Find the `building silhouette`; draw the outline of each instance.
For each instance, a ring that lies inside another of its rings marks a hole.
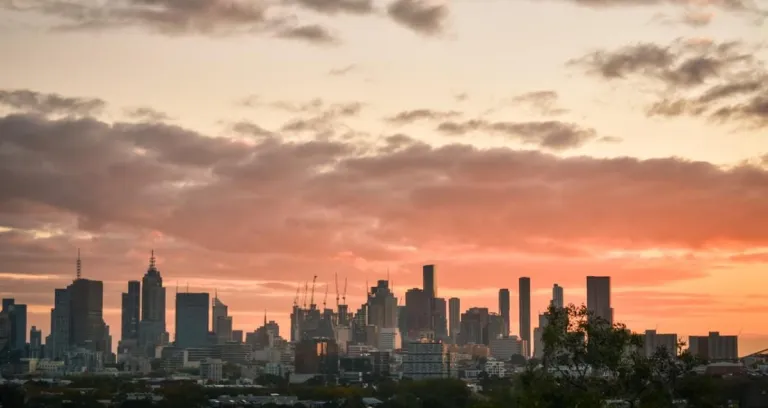
[[[164,344],[167,336],[166,331],[166,289],[163,285],[163,280],[160,272],[156,266],[156,259],[152,250],[150,257],[148,269],[142,279],[141,290],[141,321],[139,327],[139,344],[142,349],[152,357],[154,354],[154,348]]]
[[[209,321],[209,293],[176,293],[176,300],[175,339],[175,347],[183,349],[187,348],[204,347],[208,345]]]
[[[553,284],[552,299],[551,304],[555,307],[560,308],[564,308],[564,292],[562,287],[557,284]]]
[[[450,335],[454,343],[458,342],[458,336],[460,332],[460,320],[461,316],[460,307],[460,299],[455,297],[449,299],[448,303],[449,313],[449,321]]]
[[[13,351],[22,351],[26,348],[27,322],[27,305],[16,303],[14,298],[2,299],[2,312],[7,313],[10,321],[9,349]]]
[[[111,352],[110,347],[108,329],[103,319],[103,282],[81,278],[77,278],[67,289],[70,300],[70,322],[69,331],[70,347],[79,348],[97,352]]]
[[[521,277],[519,280],[519,334],[522,341],[529,345],[531,344],[531,282],[529,277]],[[529,357],[529,354],[524,356]]]
[[[49,335],[46,339],[46,351],[48,358],[55,360],[63,360],[69,347],[70,341],[70,297],[67,289],[55,289],[54,296],[54,308],[51,309],[51,327]]]
[[[604,276],[587,276],[587,309],[596,317],[602,318],[609,324],[613,324],[613,309],[611,305],[611,286],[610,277]]]
[[[510,294],[509,289],[503,288],[499,290],[499,302],[498,300],[499,308],[499,313],[504,320],[505,331],[504,334],[508,335],[510,331]]]
[[[141,283],[138,281],[128,281],[128,291],[122,294],[122,314],[121,339],[122,341],[133,340],[138,341],[139,335],[140,311],[140,289]]]

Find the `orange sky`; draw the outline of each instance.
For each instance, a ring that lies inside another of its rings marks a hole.
[[[95,11],[93,2],[0,1],[0,286],[0,294],[30,305],[30,322],[48,334],[53,291],[73,279],[76,248],[82,248],[85,278],[105,280],[105,316],[118,343],[120,295],[130,279],[141,279],[153,247],[168,290],[168,325],[172,332],[174,287],[217,292],[233,313],[236,329],[254,330],[265,312],[285,329],[297,286],[319,275],[316,297],[335,304],[334,275],[348,279],[348,303],[355,309],[364,298],[365,285],[389,275],[398,296],[421,283],[421,264],[436,263],[440,296],[461,296],[463,308],[485,306],[496,312],[498,288],[510,288],[515,317],[517,277],[532,277],[534,313],[545,308],[554,282],[564,287],[567,302],[583,303],[586,275],[611,275],[616,319],[636,330],[654,329],[686,335],[716,331],[741,335],[741,353],[768,348],[765,272],[768,265],[768,231],[760,221],[768,218],[768,76],[763,11],[749,1],[711,2],[618,0],[601,2],[576,0],[485,2],[296,0],[283,2],[205,0],[184,6],[174,1],[109,3]]]

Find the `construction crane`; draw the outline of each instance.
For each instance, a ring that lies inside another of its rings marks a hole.
[[[308,283],[309,282],[305,281],[304,290],[303,300],[302,305],[303,303],[303,308],[306,309],[307,307],[307,301],[308,287]]]
[[[335,281],[336,299],[336,303],[337,309],[338,309],[340,297],[339,296],[338,274],[339,273],[335,273]]]
[[[312,284],[310,302],[310,308],[313,309],[317,306],[316,305],[314,302],[314,297],[315,287],[317,276],[318,275],[314,275]]]
[[[298,304],[300,294],[300,290],[301,286],[300,283],[301,282],[297,283],[297,289],[295,297],[294,296],[293,306],[297,308]]]
[[[326,309],[328,292],[328,286],[329,286],[326,282],[325,289],[325,293],[323,301],[323,310],[325,310]]]
[[[347,278],[345,277],[343,290],[342,295],[342,301],[344,305],[348,304],[346,302],[347,282]]]

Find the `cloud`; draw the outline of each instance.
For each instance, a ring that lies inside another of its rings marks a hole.
[[[333,76],[344,76],[357,69],[359,67],[355,64],[352,64],[338,68],[331,69],[328,73],[328,75]]]
[[[319,25],[302,25],[300,26],[288,27],[283,29],[278,32],[278,37],[289,39],[297,39],[311,43],[329,45],[338,43],[339,40],[327,29]]]
[[[428,109],[417,109],[415,110],[403,111],[393,116],[386,118],[386,121],[395,124],[407,124],[422,120],[442,120],[461,116],[461,113],[456,111],[436,111]]]
[[[500,134],[525,144],[529,144],[552,150],[562,150],[579,147],[587,142],[596,138],[598,133],[593,129],[583,128],[575,124],[556,121],[528,122],[493,122],[481,119],[475,119],[462,122],[447,121],[438,125],[437,130],[447,135],[456,136],[478,131]]]
[[[146,107],[140,107],[136,108],[125,109],[125,113],[128,117],[132,119],[143,120],[153,122],[160,122],[165,121],[171,119],[166,113],[158,111],[152,108]]]
[[[768,97],[768,72],[753,50],[739,42],[684,41],[679,40],[668,46],[649,44],[639,44],[622,48],[615,51],[597,51],[570,62],[570,64],[583,67],[590,73],[607,80],[623,80],[638,79],[661,87],[655,91],[661,96],[646,109],[649,116],[701,116],[717,122],[737,123],[752,127],[765,127],[768,123],[765,104]]]
[[[98,114],[105,108],[106,104],[103,100],[96,98],[65,97],[57,94],[49,93],[42,93],[29,90],[0,90],[0,104],[13,109],[28,112],[33,112],[46,115],[85,115]]]
[[[419,33],[425,35],[436,35],[443,31],[449,12],[448,7],[443,4],[433,4],[426,0],[396,0],[388,6],[387,12],[394,21]]]
[[[555,91],[535,91],[516,96],[511,99],[511,103],[514,105],[522,104],[530,106],[543,115],[548,116],[557,116],[568,112],[568,109],[559,108],[557,105],[559,97]]]
[[[330,14],[344,13],[355,14],[368,14],[373,13],[374,9],[372,0],[293,0],[288,3],[293,2],[303,7],[319,13]]]
[[[222,280],[220,293],[235,311],[269,309],[270,316],[289,311],[297,283],[319,273],[322,282],[332,282],[334,271],[350,279],[349,304],[356,305],[363,301],[362,283],[384,277],[389,266],[398,289],[419,282],[419,264],[434,261],[445,284],[440,288],[472,291],[508,285],[510,269],[534,275],[536,288],[550,287],[552,282],[582,288],[585,274],[610,274],[617,285],[651,286],[707,276],[712,265],[695,258],[642,255],[667,249],[745,251],[768,246],[768,232],[757,220],[768,217],[768,170],[747,164],[729,168],[675,158],[656,159],[568,157],[504,148],[483,149],[459,143],[435,147],[401,134],[347,141],[283,137],[275,132],[244,140],[208,136],[186,128],[160,123],[110,123],[92,118],[10,114],[0,118],[0,287],[32,305],[51,307],[53,287],[63,287],[74,274],[74,255],[77,247],[83,248],[85,276],[105,280],[105,307],[117,310],[126,279],[139,279],[146,269],[148,252],[154,246],[167,287],[189,282],[192,290],[214,291],[214,277]],[[252,328],[262,316],[251,319],[246,313],[235,319],[238,328]],[[311,104],[305,115],[328,111],[334,103]],[[50,317],[41,312],[29,318],[41,323]],[[468,303],[485,301],[481,295],[462,299]],[[252,295],[279,291],[278,297]],[[252,283],[248,290],[238,290],[246,280]]]

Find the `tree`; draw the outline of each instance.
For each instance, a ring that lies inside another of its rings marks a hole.
[[[649,357],[644,354],[642,337],[629,331],[623,323],[612,324],[588,311],[585,306],[569,305],[565,308],[551,307],[548,311],[548,324],[541,335],[544,346],[542,364],[538,369],[532,366],[520,377],[515,399],[519,407],[600,407],[606,399],[622,400],[631,408],[647,407],[660,408],[672,407],[674,399],[679,396],[678,383],[690,370],[695,362],[687,353],[678,354],[662,348]]]

